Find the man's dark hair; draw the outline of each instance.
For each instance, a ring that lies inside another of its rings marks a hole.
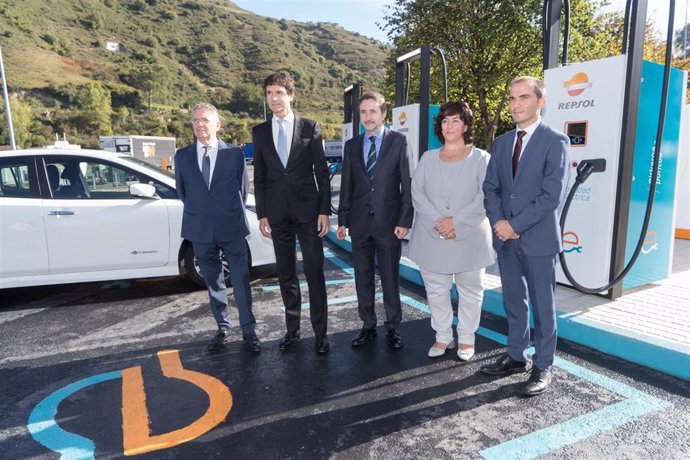
[[[374,91],[368,91],[361,96],[359,100],[360,104],[363,101],[368,99],[373,100],[378,104],[381,113],[387,112],[387,105],[385,99],[382,94]]]
[[[521,76],[514,79],[511,83],[511,87],[517,83],[525,82],[531,87],[533,88],[534,92],[538,100],[546,96],[546,89],[545,85],[542,80],[535,77],[529,76]]]
[[[264,81],[263,85],[264,93],[267,87],[272,85],[284,87],[288,95],[293,95],[295,91],[295,83],[293,78],[288,72],[284,71],[279,71],[275,73],[268,76]]]
[[[443,104],[440,108],[439,115],[435,117],[434,132],[438,139],[445,145],[445,140],[442,133],[442,122],[446,117],[458,114],[468,130],[462,135],[466,144],[471,144],[474,139],[474,128],[475,120],[472,111],[469,106],[465,101],[459,100],[457,101],[450,101]]]

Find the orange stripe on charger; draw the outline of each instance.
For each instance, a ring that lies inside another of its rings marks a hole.
[[[201,373],[184,369],[180,360],[178,350],[165,350],[158,353],[163,375],[168,378],[174,378],[187,381],[197,386],[207,393],[209,398],[209,406],[205,414],[191,424],[177,430],[157,435],[151,436],[149,426],[149,415],[146,403],[146,397],[143,378],[140,365],[122,370],[122,405],[123,427],[123,442],[124,454],[130,456],[172,447],[194,439],[209,431],[224,420],[232,407],[232,396],[227,386],[214,377]]]
[[[685,239],[690,239],[690,229],[686,229],[676,228],[675,231],[675,236],[676,238]]]

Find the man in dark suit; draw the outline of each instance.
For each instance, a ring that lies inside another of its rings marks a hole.
[[[384,128],[386,113],[386,103],[381,93],[367,92],[360,97],[360,119],[365,128],[365,132],[347,141],[344,150],[338,218],[339,226],[335,235],[342,240],[349,231],[351,237],[359,315],[364,325],[351,342],[354,347],[360,346],[376,337],[375,288],[375,267],[378,260],[386,318],[385,324],[388,344],[392,349],[401,349],[404,343],[397,330],[402,318],[399,290],[399,265],[401,254],[401,240],[407,235],[412,224],[413,214],[409,158],[406,136]]]
[[[291,106],[295,91],[294,81],[287,72],[281,71],[267,77],[263,84],[267,102],[273,114],[271,119],[253,128],[252,133],[254,145],[254,186],[257,212],[261,234],[273,240],[279,284],[285,309],[287,332],[279,344],[279,350],[284,351],[293,348],[300,336],[301,295],[296,265],[296,238],[298,236],[302,254],[304,270],[309,292],[311,322],[315,336],[315,348],[318,353],[327,353],[330,347],[327,335],[327,298],[325,284],[323,243],[322,238],[329,230],[330,190],[328,173],[320,127],[316,122],[299,116],[292,111]]]
[[[559,225],[558,210],[566,188],[569,164],[568,153],[569,138],[542,123],[539,115],[546,101],[544,83],[533,77],[519,77],[512,82],[509,99],[511,114],[518,128],[495,139],[483,187],[486,212],[494,231],[493,245],[497,253],[502,285],[503,298],[508,320],[508,352],[494,363],[481,367],[481,372],[491,375],[505,375],[529,370],[529,365],[525,352],[530,340],[529,308],[528,297],[531,302],[534,316],[534,355],[531,375],[522,390],[524,395],[530,396],[543,393],[550,385],[557,338],[555,299],[555,266],[558,254],[562,249],[562,233]]]
[[[246,348],[254,352],[260,352],[260,342],[255,333],[256,320],[253,314],[249,279],[248,252],[245,238],[250,232],[245,216],[244,202],[248,192],[248,179],[242,150],[237,146],[227,144],[217,138],[220,122],[218,111],[211,104],[198,104],[193,111],[192,123],[196,142],[177,151],[175,158],[175,171],[177,192],[184,205],[181,236],[192,242],[194,252],[209,293],[210,307],[218,326],[218,332],[208,346],[208,351],[216,351],[223,347],[228,338],[230,323],[228,308],[228,299],[220,251],[224,253],[229,267],[235,301],[239,311],[239,320]]]

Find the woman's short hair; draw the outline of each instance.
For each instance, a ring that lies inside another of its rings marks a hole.
[[[445,140],[442,133],[442,122],[447,116],[459,115],[467,129],[463,136],[463,138],[466,144],[471,144],[474,139],[474,127],[475,121],[473,113],[468,104],[465,101],[460,100],[456,101],[450,101],[443,104],[440,108],[439,115],[435,117],[434,132],[438,139],[445,145]]]

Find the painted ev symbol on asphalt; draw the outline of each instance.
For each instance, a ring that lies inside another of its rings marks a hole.
[[[71,395],[87,387],[111,380],[122,379],[123,454],[130,456],[168,448],[187,442],[200,436],[209,431],[224,420],[232,407],[232,397],[229,389],[224,383],[212,376],[183,368],[178,350],[164,350],[157,353],[163,375],[168,378],[186,381],[202,389],[208,396],[209,403],[206,412],[191,424],[176,430],[156,435],[150,435],[149,418],[141,366],[135,366],[121,370],[95,375],[75,382],[49,395],[37,404],[28,419],[28,429],[34,439],[49,449],[61,454],[61,459],[94,459],[95,444],[91,439],[64,430],[55,422],[59,404]]]

